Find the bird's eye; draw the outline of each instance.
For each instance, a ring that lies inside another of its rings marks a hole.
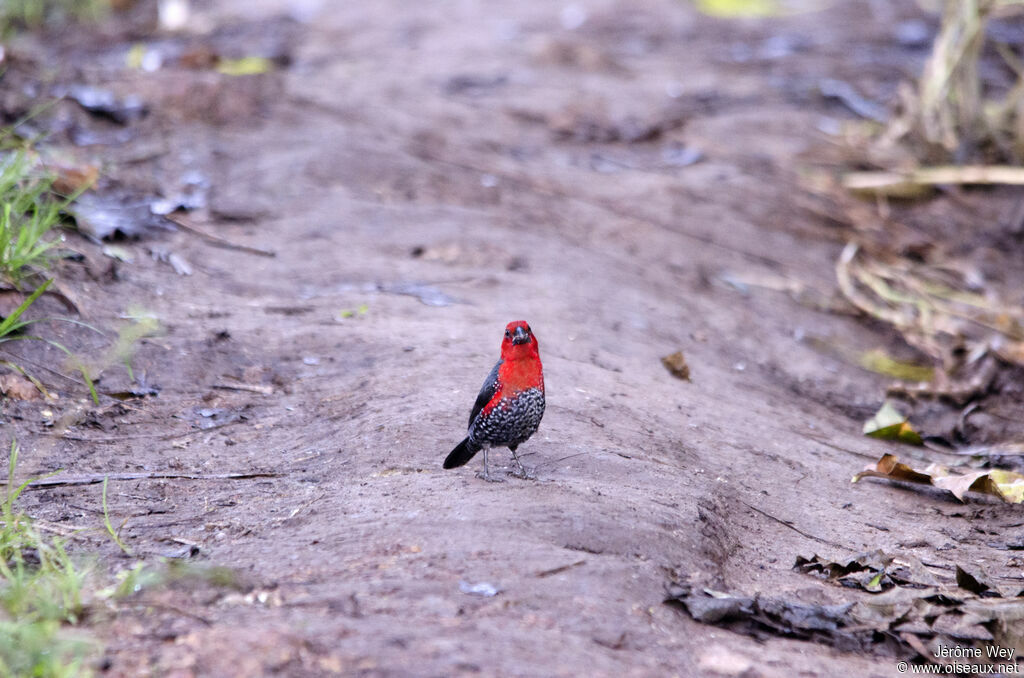
[[[505,337],[510,338],[511,338],[511,332],[508,330],[506,330],[504,334],[505,334]]]

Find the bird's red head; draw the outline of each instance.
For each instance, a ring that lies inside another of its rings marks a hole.
[[[538,343],[530,327],[524,320],[510,322],[506,327],[502,347],[502,358],[506,360],[513,360],[527,358],[539,359],[539,348]]]
[[[529,325],[524,321],[513,321],[506,326],[501,352],[502,362],[499,369],[498,380],[501,389],[500,398],[534,388],[544,391],[544,383],[538,343]]]

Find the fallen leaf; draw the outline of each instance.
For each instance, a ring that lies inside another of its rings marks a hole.
[[[134,258],[131,252],[126,248],[115,245],[106,245],[102,248],[102,252],[105,256],[127,263],[133,263]]]
[[[72,85],[67,89],[66,97],[78,103],[85,110],[95,115],[107,118],[119,124],[127,124],[144,116],[147,112],[147,107],[139,96],[131,95],[121,98],[117,97],[112,91],[88,85]]]
[[[965,570],[957,564],[956,569],[956,581],[958,586],[975,594],[984,597],[1001,597],[1001,593],[979,577]]]
[[[148,202],[143,202],[121,195],[98,195],[93,192],[87,192],[80,196],[69,209],[73,214],[78,230],[85,235],[96,240],[113,237],[118,234],[131,238],[144,236],[158,230],[173,230],[173,226],[160,216],[151,214]]]
[[[187,276],[192,275],[193,271],[189,262],[179,255],[159,246],[154,246],[149,248],[151,256],[155,260],[169,264],[175,271],[178,275]]]
[[[690,370],[682,351],[678,351],[670,355],[661,358],[662,363],[671,374],[680,379],[690,381]]]
[[[978,492],[996,497],[1007,503],[1024,503],[1024,474],[1000,469],[983,470],[966,473],[955,473],[948,467],[934,463],[921,470],[917,470],[899,461],[894,455],[885,454],[876,464],[867,468],[854,476],[851,482],[856,482],[865,477],[876,477],[918,484],[929,485],[948,491],[963,502],[966,492]]]
[[[96,182],[99,176],[99,167],[95,165],[82,165],[72,166],[49,163],[48,168],[54,173],[53,188],[58,194],[68,196],[80,193],[92,187]]]
[[[178,275],[187,276],[192,275],[193,269],[186,259],[175,253],[170,253],[167,261],[173,268]]]
[[[367,304],[362,304],[356,309],[345,309],[339,312],[339,318],[345,319],[364,315],[368,312],[369,308]]]
[[[497,595],[502,591],[497,587],[487,582],[483,582],[476,584],[471,584],[465,581],[459,581],[459,587],[461,592],[471,595],[475,595],[485,597],[492,597]]]
[[[22,375],[14,373],[0,374],[0,391],[6,397],[19,400],[37,400],[41,398],[39,391],[32,383],[29,379]]]
[[[1005,500],[1012,503],[1020,503],[1024,502],[1024,475],[1010,471],[999,469],[993,469],[988,472],[989,480],[994,483],[996,487]]]
[[[860,356],[857,364],[870,371],[904,381],[923,382],[931,382],[934,376],[934,368],[896,360],[880,349],[875,349],[864,352]]]
[[[928,474],[917,471],[905,464],[901,463],[895,455],[886,454],[873,466],[866,467],[863,471],[855,475],[852,482],[857,482],[864,477],[881,477],[890,479],[922,484],[931,484],[933,478]]]
[[[217,64],[216,70],[223,74],[232,76],[251,75],[260,74],[268,72],[273,69],[273,62],[269,59],[262,57],[250,56],[237,59],[220,59]]]
[[[776,636],[813,640],[862,647],[869,641],[870,633],[861,631],[847,632],[841,628],[853,621],[848,614],[854,603],[835,605],[817,605],[777,598],[750,597],[692,587],[686,584],[672,584],[669,589],[669,596],[665,602],[682,606],[696,621],[723,627],[761,639]]]
[[[780,4],[775,0],[696,0],[696,6],[699,11],[707,15],[722,18],[770,17],[779,15],[783,13]]]
[[[935,661],[937,647],[957,645],[975,647],[984,653],[986,646],[1018,647],[1021,639],[1018,621],[1024,620],[1024,599],[1014,597],[994,598],[984,583],[964,588],[951,582],[944,585],[919,588],[896,586],[883,593],[834,604],[809,604],[795,597],[748,596],[713,590],[679,582],[669,583],[666,603],[680,607],[697,621],[721,627],[762,640],[774,637],[796,638],[825,644],[847,651],[855,650],[906,657],[915,652],[930,661]],[[890,556],[893,563],[903,560],[905,555]],[[970,587],[982,591],[982,596],[971,592]],[[802,559],[805,563],[821,560],[816,557],[812,560]]]
[[[843,562],[830,561],[815,555],[809,559],[798,555],[793,567],[800,572],[816,575],[847,587],[860,588],[875,593],[889,589],[896,585],[920,588],[939,585],[939,581],[927,569],[921,561],[912,555],[890,555],[880,550],[859,554]]]
[[[922,445],[923,441],[920,435],[910,425],[906,417],[898,412],[890,402],[886,401],[875,415],[863,425],[863,434],[873,437],[888,440],[894,440],[915,445]]]

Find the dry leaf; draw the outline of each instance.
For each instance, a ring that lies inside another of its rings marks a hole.
[[[99,167],[95,165],[86,165],[74,166],[51,164],[48,168],[54,172],[53,188],[59,195],[73,195],[84,191],[92,187],[96,182],[99,176]]]
[[[863,433],[869,436],[887,440],[894,440],[915,445],[924,444],[921,436],[912,428],[904,415],[900,414],[890,402],[886,401],[876,414],[864,424]]]
[[[669,372],[678,378],[683,380],[690,381],[690,371],[682,351],[678,351],[661,359],[663,364]]]
[[[965,494],[969,491],[987,494],[998,498],[1008,503],[1024,503],[1024,474],[998,469],[976,471],[963,474],[954,474],[949,467],[933,464],[920,471],[900,462],[894,455],[885,454],[876,465],[870,466],[854,476],[853,483],[864,477],[876,477],[919,484],[929,485],[951,492],[957,499],[964,501]]]
[[[37,400],[42,397],[38,390],[29,379],[19,374],[14,373],[0,374],[0,390],[6,397],[21,400]]]

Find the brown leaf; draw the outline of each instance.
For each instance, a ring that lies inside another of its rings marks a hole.
[[[681,350],[662,358],[661,361],[668,371],[676,377],[683,380],[690,381],[690,369]]]
[[[975,471],[963,474],[955,473],[947,466],[932,464],[921,470],[917,470],[899,461],[894,455],[885,454],[878,462],[855,475],[852,481],[856,482],[865,477],[876,477],[919,484],[928,485],[951,492],[958,499],[964,502],[964,496],[968,491],[986,494],[997,497],[1007,503],[1024,503],[1024,474],[998,469]]]
[[[983,595],[990,590],[990,586],[982,582],[975,576],[958,565],[956,567],[956,580],[959,587],[978,595]]]
[[[6,397],[21,400],[37,400],[42,397],[38,390],[29,379],[19,374],[14,373],[0,374],[0,390]]]
[[[99,167],[95,165],[81,165],[73,166],[52,164],[48,167],[54,172],[53,190],[62,195],[74,195],[90,188],[95,184],[99,176]]]
[[[889,454],[884,454],[874,467],[867,467],[853,478],[854,483],[865,477],[880,477],[894,480],[931,485],[933,478],[929,475],[915,470],[909,466],[898,461],[896,456]]]

